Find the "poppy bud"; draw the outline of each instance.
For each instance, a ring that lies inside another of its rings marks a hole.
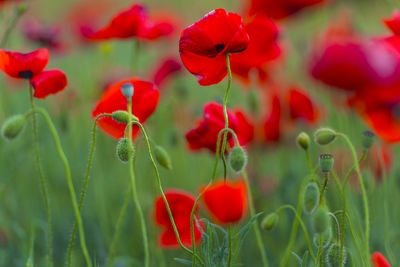
[[[321,171],[325,173],[329,173],[332,169],[333,168],[334,160],[333,155],[328,153],[323,153],[325,154],[320,154],[319,159],[319,164]]]
[[[133,95],[134,91],[134,87],[133,87],[132,83],[126,83],[122,85],[121,88],[122,93],[127,99],[131,99]]]
[[[332,237],[332,229],[330,228],[329,227],[326,231],[321,234],[317,233],[316,232],[313,236],[313,242],[315,247],[319,248],[320,243],[321,241],[322,248],[327,248],[330,243],[331,243]]]
[[[261,224],[262,229],[269,231],[270,230],[274,228],[278,223],[279,219],[279,215],[275,212],[268,214],[262,221]]]
[[[229,156],[229,163],[231,167],[235,172],[239,172],[246,166],[247,162],[247,156],[244,150],[241,146],[235,146],[232,150]]]
[[[310,138],[308,134],[304,132],[301,132],[297,137],[296,141],[297,143],[302,149],[307,150],[309,146],[310,142]]]
[[[172,165],[170,157],[168,153],[164,148],[160,146],[156,146],[154,150],[156,160],[160,165],[169,170],[172,170]]]
[[[329,227],[330,226],[330,222],[329,213],[326,207],[324,207],[320,206],[315,212],[312,218],[312,224],[315,231],[315,232],[320,234],[325,232]]]
[[[362,144],[364,149],[367,150],[371,147],[374,141],[375,134],[371,131],[367,130],[362,133]]]
[[[328,266],[331,267],[340,267],[345,266],[347,253],[344,247],[343,248],[343,256],[341,264],[340,261],[340,250],[341,252],[340,245],[337,243],[333,243],[328,249],[326,254],[326,258],[325,260]]]
[[[333,130],[329,128],[321,128],[317,130],[314,135],[315,141],[317,144],[321,145],[325,145],[329,144],[335,140],[336,136],[336,132]]]
[[[118,111],[114,111],[112,114],[112,119],[118,122],[126,124],[129,122],[129,113],[127,111],[119,110]],[[135,115],[131,114],[131,121],[139,121],[139,120]]]
[[[318,185],[314,182],[309,182],[311,183],[308,183],[305,189],[304,198],[304,211],[309,214],[311,214],[315,211],[319,204],[320,194]]]
[[[28,9],[28,5],[25,3],[20,3],[22,4],[18,5],[18,8],[17,6],[16,12],[18,16],[22,16],[26,11]]]
[[[26,118],[24,115],[14,115],[6,120],[3,125],[1,131],[3,137],[9,140],[13,139],[18,136],[18,135],[22,130],[23,129]]]
[[[134,150],[132,143],[131,142],[130,143],[128,138],[121,138],[117,146],[117,155],[120,160],[124,163],[127,163],[132,156],[133,156]]]

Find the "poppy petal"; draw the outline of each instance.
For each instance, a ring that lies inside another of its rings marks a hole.
[[[37,75],[33,77],[30,81],[30,83],[34,89],[34,97],[43,99],[44,98],[51,94],[55,94],[65,89],[67,85],[67,78],[64,72],[57,70],[46,70],[48,71],[43,71]]]

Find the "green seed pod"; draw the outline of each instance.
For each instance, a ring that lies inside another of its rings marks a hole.
[[[131,157],[132,157],[134,152],[134,148],[131,142],[130,143],[128,138],[121,138],[117,146],[117,155],[121,162],[126,163],[128,162]]]
[[[172,170],[172,163],[170,157],[168,153],[164,148],[160,146],[156,146],[154,150],[156,160],[160,165],[169,170]]]
[[[134,92],[134,88],[132,83],[126,83],[122,85],[121,88],[122,93],[127,99],[131,99],[132,95],[133,97]]]
[[[326,261],[328,267],[341,267],[345,266],[346,262],[347,254],[345,247],[343,247],[343,258],[341,263],[340,260],[340,245],[337,243],[333,243],[328,249],[326,255],[325,261]]]
[[[279,219],[279,215],[276,213],[274,212],[269,214],[262,220],[261,224],[261,228],[268,231],[274,228],[278,223]]]
[[[319,206],[313,215],[312,220],[312,224],[315,231],[315,232],[320,234],[324,232],[329,228],[330,224],[329,212],[328,211],[326,207]]]
[[[19,135],[23,128],[26,120],[26,117],[23,115],[14,115],[6,120],[3,125],[1,131],[3,137],[9,140],[13,139]]]
[[[320,154],[319,159],[319,165],[322,172],[327,173],[331,172],[333,168],[334,160],[333,155],[328,153],[323,153],[325,154]]]
[[[304,132],[302,132],[297,136],[296,141],[297,143],[302,149],[307,150],[309,148],[310,142],[310,138],[308,134]]]
[[[329,144],[335,140],[336,136],[336,132],[333,130],[329,128],[321,128],[317,130],[314,135],[315,141],[317,144],[321,145],[325,145]]]
[[[320,194],[319,188],[317,184],[315,182],[311,182],[307,184],[307,185],[304,192],[304,211],[309,214],[311,214],[315,211],[319,204]]]
[[[321,240],[322,244],[322,248],[327,248],[331,242],[333,234],[332,233],[332,229],[330,228],[329,227],[326,231],[321,234],[317,233],[316,232],[313,236],[313,242],[315,247],[318,248],[320,243],[320,238],[322,238]]]
[[[116,121],[121,123],[128,124],[129,120],[129,113],[127,111],[119,110],[118,111],[114,111],[112,114],[112,119]],[[135,115],[131,114],[131,121],[139,121],[139,120]]]
[[[247,157],[246,153],[242,147],[240,146],[235,146],[232,150],[229,156],[229,163],[231,167],[234,171],[238,173],[243,170],[247,163]]]
[[[362,133],[362,144],[364,149],[366,150],[370,149],[370,148],[373,144],[375,138],[375,134],[371,131],[367,130]]]

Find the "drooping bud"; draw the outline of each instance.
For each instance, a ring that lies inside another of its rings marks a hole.
[[[342,262],[340,262],[340,253],[341,249],[339,244],[337,243],[333,243],[328,249],[327,251],[325,260],[328,266],[329,267],[341,267],[345,266],[346,262],[347,254],[345,247],[343,247],[343,253]]]
[[[315,182],[311,182],[307,184],[307,185],[304,192],[304,211],[309,214],[311,214],[315,211],[319,204],[320,194],[319,188],[317,184]]]
[[[333,155],[328,153],[323,153],[325,154],[320,154],[319,159],[319,165],[322,172],[327,173],[331,172],[333,168],[334,160]]]
[[[126,124],[129,122],[129,113],[127,111],[119,110],[118,111],[114,111],[112,114],[112,119],[118,122]],[[135,115],[131,114],[131,121],[139,121],[139,120]]]
[[[310,144],[310,138],[308,134],[304,132],[301,132],[297,137],[296,141],[297,143],[302,149],[307,150]]]
[[[262,220],[261,224],[261,228],[268,231],[274,228],[278,223],[279,219],[279,215],[275,212],[269,214]]]
[[[328,228],[326,231],[321,234],[317,233],[316,232],[313,236],[313,243],[316,248],[319,248],[321,241],[322,248],[327,248],[331,242],[332,238],[332,228]]]
[[[364,149],[366,150],[370,149],[373,144],[375,138],[375,134],[371,131],[367,130],[362,133],[362,144]]]
[[[1,131],[1,135],[2,133],[3,137],[9,140],[13,139],[18,136],[18,135],[22,130],[24,126],[26,119],[27,118],[23,115],[14,115],[6,120],[3,125]]]
[[[237,173],[243,170],[247,163],[247,157],[246,153],[242,147],[240,146],[235,146],[232,150],[229,156],[229,163],[232,169]]]
[[[334,141],[336,137],[336,133],[333,129],[327,128],[321,128],[317,130],[314,135],[315,141],[317,144],[321,145],[325,145],[329,144]]]
[[[130,100],[133,95],[134,91],[134,88],[132,83],[126,83],[122,85],[121,88],[122,93],[126,98]]]
[[[120,160],[124,163],[127,163],[131,157],[132,157],[134,152],[134,148],[131,142],[130,143],[128,138],[121,138],[117,146],[117,155]]]
[[[315,232],[321,234],[325,232],[330,226],[330,216],[328,211],[326,207],[320,206],[318,208],[313,215],[312,220],[313,230],[314,228]]]
[[[160,165],[169,170],[172,170],[172,163],[170,157],[168,153],[164,148],[160,146],[156,146],[154,150],[156,160]]]

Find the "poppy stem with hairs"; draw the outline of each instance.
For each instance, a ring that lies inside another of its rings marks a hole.
[[[38,170],[43,196],[45,202],[47,219],[47,259],[49,267],[53,266],[52,255],[52,225],[51,216],[50,201],[47,189],[46,182],[40,162],[40,157],[38,140],[37,125],[36,114],[32,114],[32,118],[33,136],[36,164]],[[35,110],[35,105],[33,97],[33,89],[31,84],[29,84],[29,89],[31,108]]]
[[[101,118],[106,117],[110,117],[113,115],[109,114],[100,114],[95,118],[92,131],[92,138],[91,147],[89,155],[88,163],[83,183],[83,185],[80,197],[79,207],[79,211],[82,211],[81,210],[84,200],[87,188],[92,162],[94,151],[96,140],[96,133],[97,121]],[[73,244],[75,239],[75,235],[77,227],[78,222],[76,218],[75,220],[72,232],[70,239],[68,250],[68,265],[71,265],[72,253]]]
[[[84,231],[83,224],[80,213],[76,198],[76,196],[71,176],[71,173],[68,161],[63,150],[58,134],[52,121],[49,115],[44,109],[40,108],[36,108],[26,112],[26,116],[37,113],[40,113],[44,117],[53,136],[56,146],[58,152],[63,163],[65,170],[67,182],[70,193],[72,203],[76,218],[77,218],[78,222],[79,233],[82,251],[83,253],[88,267],[92,267],[92,263],[86,246]]]
[[[138,198],[138,194],[136,189],[136,185],[134,171],[134,167],[133,158],[129,156],[129,162],[128,160],[130,178],[132,189],[132,193],[133,201],[135,204],[141,225],[142,234],[144,250],[145,259],[144,264],[145,267],[149,267],[149,262],[150,258],[149,253],[149,248],[147,234],[146,223],[144,219],[143,211]],[[129,116],[128,123],[127,128],[128,126],[128,139],[131,147],[132,145],[132,118],[133,117]],[[128,98],[128,114],[132,114],[132,103],[131,98]]]

